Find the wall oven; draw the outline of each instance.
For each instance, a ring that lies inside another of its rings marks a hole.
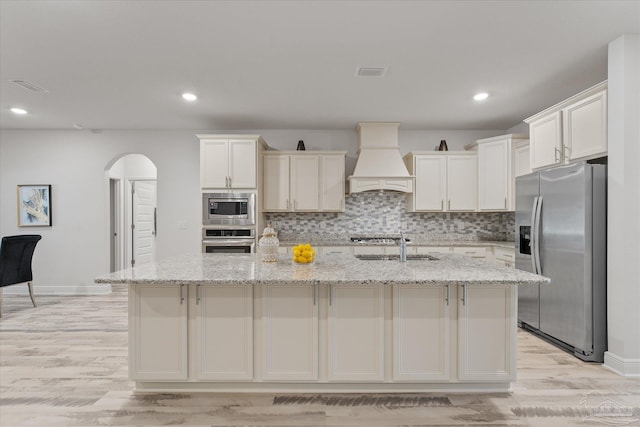
[[[203,193],[203,225],[255,225],[255,193]]]
[[[255,253],[255,228],[203,228],[202,249],[203,253]]]

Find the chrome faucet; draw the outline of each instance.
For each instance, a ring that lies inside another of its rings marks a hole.
[[[407,243],[402,232],[400,234],[401,237],[399,241],[400,262],[406,262],[407,260]]]

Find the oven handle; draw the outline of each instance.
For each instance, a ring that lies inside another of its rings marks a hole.
[[[203,245],[216,246],[243,246],[252,245],[255,243],[254,239],[203,239]]]

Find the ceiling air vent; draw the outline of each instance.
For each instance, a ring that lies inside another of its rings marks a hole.
[[[19,86],[32,92],[40,93],[44,93],[49,91],[45,89],[32,83],[25,80],[15,79],[11,79],[10,82],[15,84]]]
[[[356,76],[371,77],[382,77],[384,76],[386,72],[386,68],[384,67],[359,67],[356,72]]]

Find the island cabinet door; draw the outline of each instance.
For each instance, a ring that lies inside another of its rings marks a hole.
[[[329,285],[328,346],[328,380],[336,382],[347,381],[365,382],[370,381],[384,381],[384,290],[383,285]]]
[[[261,315],[262,329],[262,379],[269,381],[279,381],[318,380],[318,290],[316,285],[276,285],[262,285],[262,311]]]
[[[186,285],[145,285],[143,286],[130,286],[129,311],[129,366],[131,379],[149,381],[186,380],[188,376],[187,295],[188,290]]]
[[[450,349],[449,309],[451,290],[449,286],[399,285],[393,285],[393,381],[448,381],[450,377],[449,361],[450,357]]]
[[[516,313],[517,291],[515,287],[507,285],[460,285],[458,291],[458,376],[460,380],[469,381],[506,382],[515,380],[516,364]]]
[[[195,348],[196,377],[200,380],[213,380],[240,381],[253,379],[253,286],[246,285],[194,285],[195,291],[195,326],[195,335],[193,348]]]

